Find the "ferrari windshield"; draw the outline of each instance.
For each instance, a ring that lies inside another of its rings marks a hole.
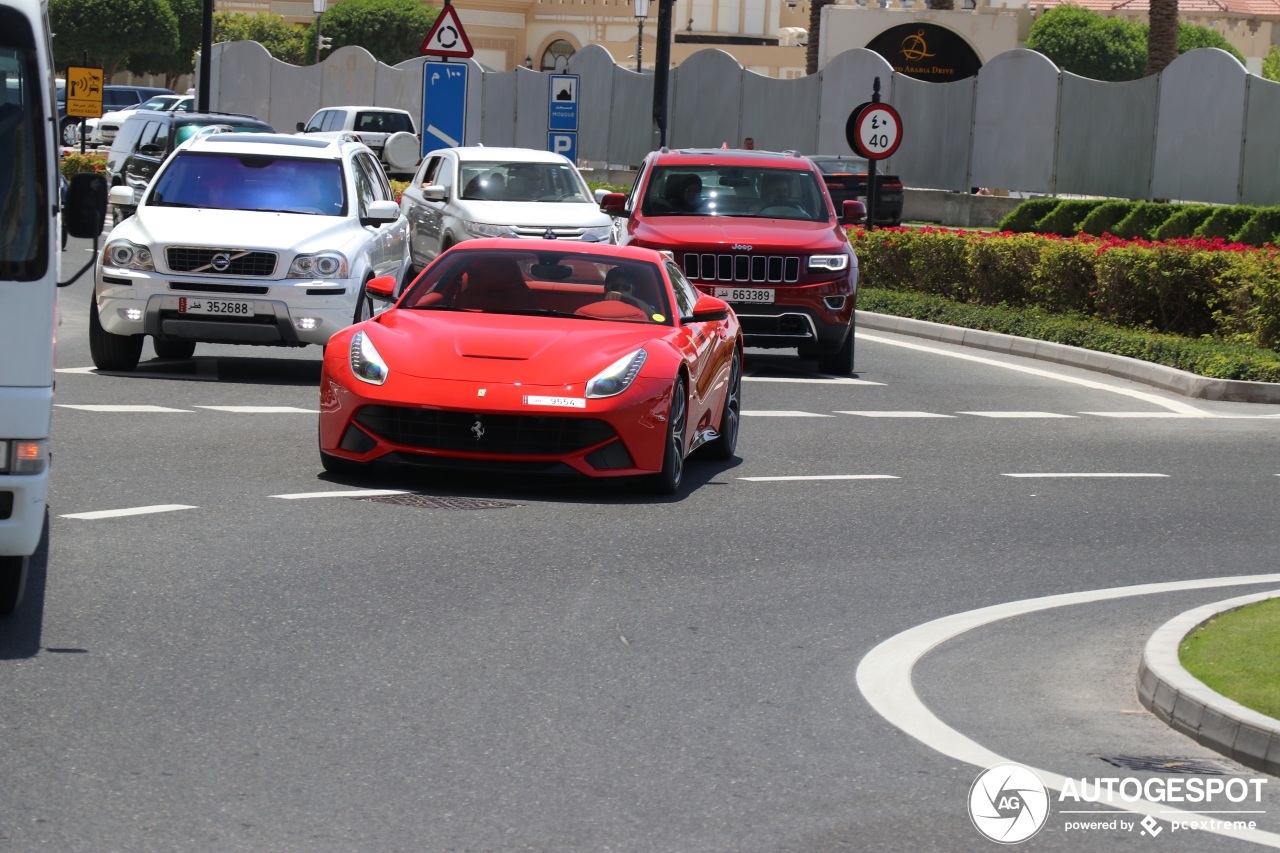
[[[646,186],[642,209],[644,216],[706,216],[796,220],[818,222],[830,222],[827,201],[813,173],[809,170],[748,167],[679,165],[656,167]]]
[[[459,185],[463,187],[462,198],[470,200],[493,200],[527,202],[593,203],[592,195],[573,166],[563,162],[494,162],[464,161],[459,164]]]
[[[448,310],[487,314],[521,314],[642,323],[672,324],[666,284],[658,264],[606,255],[513,250],[469,250],[456,247],[430,266],[398,304],[400,309]]]
[[[179,151],[156,181],[149,201],[149,205],[253,211],[266,211],[334,216],[343,215],[345,207],[342,165],[339,161],[253,155],[225,155]]]

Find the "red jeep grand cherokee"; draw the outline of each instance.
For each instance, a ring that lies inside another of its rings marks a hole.
[[[666,149],[647,155],[629,196],[617,192],[601,198],[601,211],[626,220],[619,233],[619,243],[670,251],[688,279],[703,291],[730,302],[738,316],[747,346],[797,349],[802,357],[817,357],[821,372],[838,375],[852,374],[854,364],[854,315],[858,273],[856,256],[828,196],[821,172],[810,160],[797,154],[756,151]],[[845,215],[853,219],[866,214],[861,202],[851,201]]]

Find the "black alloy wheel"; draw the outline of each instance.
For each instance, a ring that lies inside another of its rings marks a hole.
[[[177,360],[186,360],[193,357],[196,347],[196,341],[153,338],[153,348],[157,357],[162,359]]]
[[[662,469],[660,473],[653,475],[652,486],[656,493],[668,495],[678,492],[682,483],[685,464],[685,430],[687,415],[687,394],[683,376],[677,378],[672,391],[672,398],[668,416],[668,428]]]
[[[735,347],[731,366],[730,377],[720,421],[717,430],[719,437],[707,446],[707,455],[716,460],[728,460],[734,457],[738,440],[741,410],[741,387],[742,383],[740,354]]]

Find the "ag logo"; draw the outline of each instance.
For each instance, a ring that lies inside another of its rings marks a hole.
[[[969,813],[976,829],[988,839],[1003,844],[1019,843],[1032,837],[1045,825],[1049,811],[1049,794],[1042,781],[1031,769],[1017,764],[1003,764],[984,770],[972,784],[969,799]]]

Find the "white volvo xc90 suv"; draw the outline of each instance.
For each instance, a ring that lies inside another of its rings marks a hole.
[[[90,346],[94,364],[102,370],[129,371],[138,365],[145,336],[151,336],[157,357],[190,358],[198,342],[283,346],[324,345],[335,331],[371,315],[376,308],[364,285],[374,277],[392,275],[404,284],[411,270],[407,225],[377,157],[352,136],[321,140],[287,135],[222,133],[211,127],[175,149],[140,198],[130,186],[111,189],[111,204],[136,205],[136,214],[113,228],[96,264],[94,297],[90,313]]]

